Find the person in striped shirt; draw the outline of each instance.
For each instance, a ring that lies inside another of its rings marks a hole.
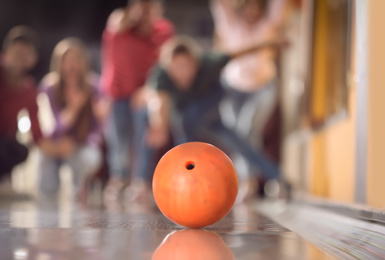
[[[108,147],[108,162],[111,176],[104,194],[105,201],[113,201],[117,199],[120,192],[129,179],[138,180],[141,185],[135,185],[149,188],[148,181],[150,179],[153,165],[154,150],[149,148],[144,140],[147,124],[147,112],[145,108],[145,92],[143,88],[148,73],[151,67],[156,63],[161,45],[173,35],[173,25],[169,21],[162,17],[162,3],[158,0],[130,0],[125,8],[114,10],[108,19],[102,38],[102,65],[101,86],[103,91],[111,101],[111,109],[106,131],[106,139]],[[139,192],[131,196],[131,200],[141,196],[146,192]]]

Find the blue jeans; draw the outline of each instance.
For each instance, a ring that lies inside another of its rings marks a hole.
[[[202,141],[210,143],[216,146],[229,154],[237,151],[251,166],[261,170],[267,179],[274,179],[279,178],[280,172],[278,166],[261,152],[254,149],[231,130],[222,123],[219,112],[219,103],[221,100],[224,92],[220,86],[213,91],[200,99],[191,101],[182,108],[177,117],[174,117],[173,124],[173,132],[177,143],[196,141]]]
[[[263,133],[264,127],[269,118],[272,114],[276,104],[278,92],[277,85],[277,81],[273,80],[255,92],[250,93],[242,92],[224,82],[223,83],[225,87],[226,96],[221,104],[221,114],[222,118],[227,124],[232,129],[244,139],[251,143],[252,147],[256,147],[258,148],[262,147]]]
[[[138,177],[144,180],[148,180],[151,178],[154,166],[154,161],[155,151],[147,146],[145,138],[148,122],[147,109],[137,110],[131,108],[129,100],[125,99],[123,100],[119,100],[112,103],[109,121],[106,130],[106,140],[108,148],[108,163],[111,176],[123,180],[129,177]]]
[[[51,195],[56,194],[60,186],[60,179],[59,172],[60,168],[63,164],[67,164],[71,168],[73,176],[73,185],[76,191],[80,185],[82,185],[87,177],[97,171],[101,165],[102,159],[102,151],[97,147],[86,145],[78,147],[74,153],[68,159],[60,159],[47,155],[42,152],[40,153],[39,170],[39,189],[42,194],[47,195]]]

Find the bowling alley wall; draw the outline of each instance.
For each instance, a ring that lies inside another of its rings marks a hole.
[[[291,20],[288,32],[289,38],[294,39],[293,47],[282,58],[282,78],[281,101],[283,105],[284,121],[282,153],[285,174],[302,194],[331,199],[338,202],[358,203],[381,208],[385,206],[385,190],[382,186],[385,182],[385,122],[384,118],[385,104],[384,72],[383,68],[385,39],[383,33],[385,2],[381,1],[304,1],[297,16]],[[300,39],[294,35],[301,35]]]
[[[51,54],[56,44],[65,37],[78,37],[84,41],[89,49],[91,57],[92,67],[96,72],[100,73],[100,44],[101,36],[105,26],[106,21],[110,13],[116,8],[123,7],[127,4],[127,0],[79,0],[61,1],[39,0],[28,1],[22,0],[2,0],[0,3],[0,40],[4,38],[9,29],[16,25],[24,24],[29,26],[34,29],[40,38],[39,45],[39,61],[32,74],[39,82],[46,73],[49,66]],[[206,48],[211,46],[211,40],[213,32],[213,23],[207,0],[186,0],[182,1],[174,0],[165,0],[165,16],[174,22],[177,33],[189,34],[199,41]]]

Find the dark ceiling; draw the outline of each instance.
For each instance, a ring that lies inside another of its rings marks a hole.
[[[33,73],[39,80],[47,71],[49,60],[52,50],[57,42],[66,37],[72,36],[79,37],[87,43],[93,53],[94,65],[96,71],[100,70],[100,63],[98,54],[100,46],[100,38],[105,25],[106,20],[111,11],[126,4],[127,0],[20,0],[0,0],[0,39],[2,40],[10,28],[16,25],[25,24],[31,26],[37,33],[41,39],[40,62]],[[194,34],[203,37],[211,37],[212,31],[212,25],[207,0],[164,0],[165,6],[166,16],[175,23],[178,33],[183,33]]]

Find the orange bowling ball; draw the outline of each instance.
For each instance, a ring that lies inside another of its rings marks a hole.
[[[168,235],[154,253],[153,252],[152,260],[170,260],[174,259],[193,260],[199,259],[222,260],[234,260],[235,256],[223,240],[221,236],[215,233],[204,230],[190,229],[184,229],[186,230],[175,231]]]
[[[226,154],[214,146],[206,143],[196,142],[190,142],[174,147],[163,156],[156,167],[153,179],[153,192],[156,203],[163,214],[172,221],[180,225],[192,228],[201,228],[215,223],[228,214],[234,204],[238,191],[238,181],[237,174],[232,162]]]

